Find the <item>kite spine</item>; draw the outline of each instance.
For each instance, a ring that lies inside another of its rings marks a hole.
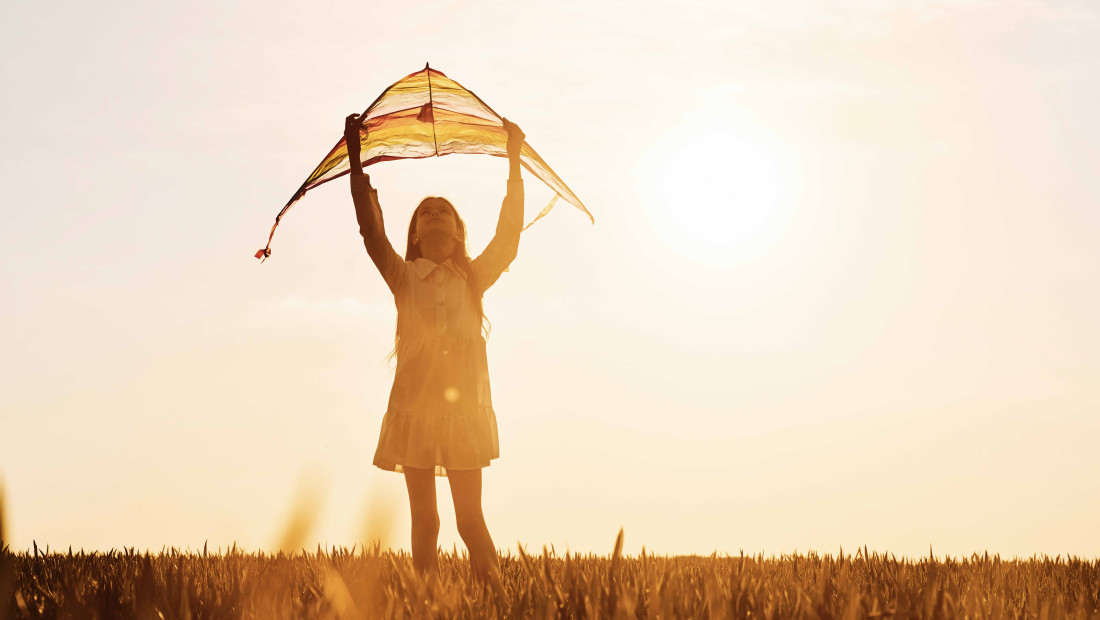
[[[434,102],[431,83],[431,71],[428,63],[426,63],[425,68],[429,92],[429,108],[432,112],[431,117],[433,136],[433,143],[435,150],[435,156],[439,158],[438,145],[436,134],[434,115]]]

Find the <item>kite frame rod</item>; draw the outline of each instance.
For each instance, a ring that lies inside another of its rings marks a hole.
[[[429,110],[431,113],[433,136],[433,144],[435,152],[435,156],[439,158],[438,143],[434,114],[434,101],[430,76],[431,72],[430,68],[427,63],[425,68],[429,93]]]

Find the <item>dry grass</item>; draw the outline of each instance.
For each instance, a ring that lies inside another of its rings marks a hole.
[[[501,560],[504,591],[498,593],[472,579],[467,560],[452,553],[441,555],[439,582],[424,581],[412,570],[410,558],[402,553],[337,549],[289,555],[246,554],[234,549],[222,554],[189,553],[167,550],[155,556],[129,550],[95,553],[3,552],[0,563],[0,619],[7,618],[463,618],[747,618],[751,617],[830,618],[893,617],[914,618],[1100,618],[1100,562],[1061,558],[1010,560],[978,555],[958,560],[902,559],[860,551],[854,555],[826,555],[705,557],[621,556],[621,533],[611,556],[507,553]]]

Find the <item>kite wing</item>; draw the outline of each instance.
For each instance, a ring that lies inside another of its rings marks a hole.
[[[363,113],[365,132],[360,136],[362,166],[395,159],[422,158],[460,153],[506,157],[507,136],[500,116],[473,93],[442,73],[425,65],[424,69],[409,75],[390,86]],[[269,257],[271,238],[283,215],[310,189],[346,174],[350,171],[347,143],[342,137],[280,211],[271,230],[267,246],[255,254],[258,259]],[[581,210],[594,222],[594,218],[578,198],[529,144],[524,143],[521,152],[521,164],[557,194],[528,226],[548,213],[559,197]]]

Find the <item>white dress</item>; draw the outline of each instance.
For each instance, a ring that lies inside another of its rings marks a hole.
[[[464,272],[449,259],[439,265],[425,258],[404,261],[387,243],[370,253],[395,298],[398,314],[395,376],[373,461],[380,469],[402,472],[405,467],[433,469],[437,476],[445,476],[448,470],[480,469],[499,456],[497,422],[492,405],[485,344],[475,298]],[[516,255],[523,216],[523,182],[509,181],[495,235],[482,254],[470,262],[481,294],[497,280]],[[378,201],[373,190],[370,199]]]

